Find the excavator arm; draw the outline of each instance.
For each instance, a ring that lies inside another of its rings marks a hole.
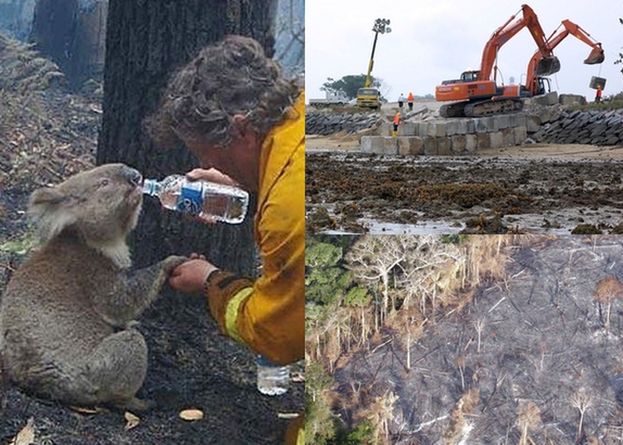
[[[563,20],[561,24],[547,40],[547,46],[549,47],[550,53],[555,48],[570,34],[574,36],[592,48],[588,56],[584,61],[585,64],[599,64],[603,62],[605,58],[603,49],[601,43],[597,42],[583,29],[578,25],[568,20]],[[537,72],[537,68],[543,58],[543,54],[539,49],[532,57],[527,67],[526,85],[527,89],[535,96],[538,92],[538,75],[544,75]]]
[[[515,21],[517,14],[513,15],[507,22],[496,30],[485,46],[483,51],[480,71],[478,76],[478,80],[490,80],[499,49],[522,29],[527,27],[535,41],[539,49],[539,53],[542,57],[536,67],[537,72],[541,75],[552,74],[557,71],[555,65],[552,61],[555,59],[550,48],[548,47],[546,38],[543,30],[534,11],[529,6],[524,4],[522,7],[523,16]]]

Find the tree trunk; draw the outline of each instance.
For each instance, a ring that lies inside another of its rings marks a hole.
[[[4,32],[17,39],[23,41],[27,40],[30,34],[35,3],[35,0],[0,0],[0,28]]]
[[[123,162],[140,170],[145,177],[160,178],[173,173],[182,174],[199,165],[183,147],[171,147],[166,151],[157,151],[143,132],[142,120],[154,111],[172,71],[191,60],[199,49],[230,34],[240,34],[253,37],[263,45],[268,54],[272,56],[274,1],[223,0],[110,0],[109,9],[102,127],[97,154],[97,163]],[[178,214],[162,211],[158,203],[146,198],[140,222],[132,241],[134,263],[139,266],[151,263],[171,253],[186,254],[193,252],[203,253],[218,266],[240,273],[252,274],[256,264],[253,231],[253,204],[244,224],[234,226],[221,224],[211,227],[183,220]]]
[[[388,309],[389,304],[388,279],[389,281],[388,271],[384,271],[382,275],[383,291],[383,314],[382,321],[384,322],[386,317],[389,312]]]
[[[365,309],[363,306],[361,309],[361,345],[364,345],[366,340],[367,335],[366,337],[365,318]]]
[[[77,88],[86,80],[90,78],[100,79],[103,73],[104,65],[106,26],[106,20],[108,9],[108,0],[38,0],[35,9],[32,29],[31,40],[36,43],[37,49],[55,61],[64,72],[71,86]]]
[[[407,327],[407,366],[407,370],[411,370],[411,336],[410,327]]]

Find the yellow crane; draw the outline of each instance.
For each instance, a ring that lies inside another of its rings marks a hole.
[[[372,30],[375,34],[373,44],[371,56],[369,61],[367,73],[364,86],[357,91],[357,106],[363,108],[379,109],[381,105],[381,99],[380,91],[376,88],[372,87],[372,79],[371,74],[374,63],[374,56],[379,33],[380,34],[391,33],[390,23],[390,19],[382,19],[376,19]]]

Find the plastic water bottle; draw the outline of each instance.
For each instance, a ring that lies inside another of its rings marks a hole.
[[[196,216],[212,218],[216,221],[232,224],[237,224],[243,221],[247,211],[249,196],[247,192],[236,187],[204,181],[190,181],[180,175],[171,175],[160,181],[145,178],[142,188],[144,194],[157,197],[165,208]]]
[[[257,387],[259,392],[266,395],[273,396],[285,394],[288,391],[290,379],[290,367],[278,365],[270,361],[266,358],[262,356],[258,356],[256,361],[257,367]]]

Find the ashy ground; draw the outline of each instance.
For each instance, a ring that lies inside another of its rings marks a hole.
[[[123,412],[103,411],[97,414],[80,413],[60,404],[32,397],[10,385],[5,386],[0,414],[0,443],[7,444],[26,424],[29,417],[34,420],[36,444],[99,445],[146,444],[281,444],[289,420],[280,418],[278,414],[297,413],[302,409],[303,382],[295,383],[285,396],[274,397],[264,396],[257,391],[254,355],[218,334],[216,326],[209,317],[205,303],[199,298],[173,295],[168,292],[163,294],[153,307],[141,318],[139,328],[147,340],[149,351],[149,365],[147,378],[138,397],[153,399],[158,405],[146,414],[139,414],[140,422],[135,428],[127,431]],[[200,421],[188,422],[179,418],[179,411],[190,408],[201,409],[205,417]]]
[[[393,419],[389,426],[395,444],[438,444],[443,436],[444,443],[481,444],[620,444],[623,438],[623,358],[620,352],[623,333],[623,301],[615,299],[612,304],[609,327],[606,327],[607,305],[598,303],[594,297],[599,282],[605,278],[623,280],[623,246],[619,237],[578,237],[536,237],[522,247],[513,248],[506,279],[480,288],[473,301],[459,314],[449,314],[428,327],[424,336],[412,349],[412,370],[406,373],[404,366],[404,352],[387,337],[380,340],[380,346],[355,355],[335,373],[339,396],[346,408],[339,415],[347,422],[353,414],[352,401],[392,394],[400,397],[393,407]],[[459,401],[467,392],[472,400]]]

